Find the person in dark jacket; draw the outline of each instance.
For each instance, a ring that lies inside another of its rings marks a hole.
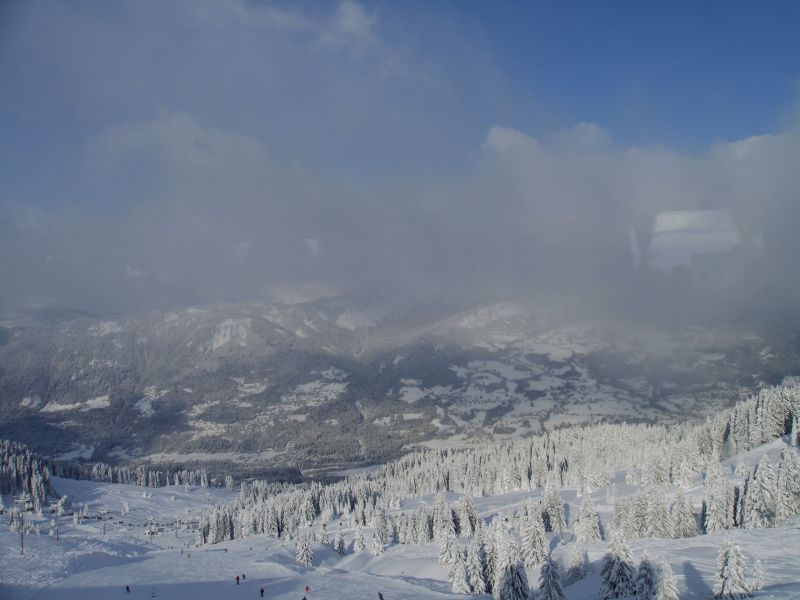
[[[260,590],[260,597],[264,597],[264,587],[261,587]]]
[[[236,585],[239,585],[240,583],[240,577],[237,575],[235,578]]]

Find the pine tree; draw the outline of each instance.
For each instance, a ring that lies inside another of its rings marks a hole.
[[[679,600],[678,590],[673,572],[669,563],[664,559],[661,566],[660,572],[658,575],[656,590],[653,600]]]
[[[462,499],[460,506],[459,516],[460,534],[465,537],[471,537],[473,536],[477,526],[477,514],[474,502],[472,496],[467,494]]]
[[[782,397],[778,396],[768,397],[765,407],[765,431],[768,441],[783,436],[786,431],[785,424],[786,423],[787,411]]]
[[[364,538],[363,533],[360,527],[358,527],[354,543],[354,552],[363,552],[366,548],[366,543]]]
[[[424,506],[420,505],[418,509],[416,517],[417,531],[417,543],[426,543],[432,540],[431,524],[429,515]]]
[[[554,487],[549,487],[545,490],[544,501],[545,506],[544,513],[546,515],[545,524],[545,529],[551,531],[555,532],[561,535],[566,529],[566,520],[563,500],[558,490]]]
[[[714,595],[715,599],[736,600],[750,597],[750,595],[744,572],[744,563],[740,548],[732,539],[726,539],[723,543],[717,562],[717,570],[715,576]]]
[[[333,547],[334,551],[340,555],[344,556],[346,552],[346,548],[344,539],[342,534],[341,523],[337,528],[333,543]]]
[[[532,504],[529,508],[527,517],[524,522],[522,533],[522,556],[525,566],[531,568],[541,564],[547,556],[549,551],[549,547],[542,519],[541,514]]]
[[[717,460],[713,460],[713,462],[707,466],[706,471],[705,486],[707,495],[712,495],[718,490],[720,485],[724,480],[724,476],[721,465]]]
[[[627,526],[630,520],[629,515],[629,500],[620,497],[613,500],[613,508],[612,531],[623,532],[627,530]]]
[[[673,536],[676,538],[686,538],[695,536],[697,533],[697,525],[690,506],[682,494],[678,494],[676,501],[672,507],[671,518],[673,526]]]
[[[466,567],[467,579],[472,592],[477,595],[483,595],[486,591],[486,586],[484,574],[485,572],[485,558],[481,541],[479,536],[476,536],[468,547]]]
[[[740,488],[739,496],[737,506],[737,525],[741,528],[749,528],[748,515],[751,505],[750,493],[751,483],[751,476],[748,471]]]
[[[749,429],[748,450],[754,448],[763,442],[762,435],[762,429],[759,417],[759,407],[755,404],[751,406],[748,416],[750,426]]]
[[[467,576],[463,555],[461,551],[457,550],[452,570],[450,574],[451,588],[454,594],[470,594],[470,587]]]
[[[486,561],[485,581],[486,583],[487,593],[494,593],[494,586],[497,572],[498,552],[499,548],[498,541],[498,533],[497,520],[494,520],[488,528],[483,526],[482,531],[482,539],[484,546]]]
[[[718,490],[709,499],[707,503],[707,511],[705,517],[705,531],[709,534],[726,529],[727,517],[727,507],[724,502],[725,498],[723,493]]]
[[[635,585],[636,588],[637,600],[655,600],[656,584],[656,573],[647,553],[645,552],[642,557],[637,573]]]
[[[627,513],[627,518],[625,524],[625,534],[631,537],[638,538],[647,535],[649,523],[648,522],[648,504],[647,497],[644,493],[640,493],[633,496],[630,502]]]
[[[775,523],[777,503],[777,489],[775,473],[766,454],[764,454],[758,464],[755,476],[749,490],[749,505],[746,520],[747,526],[751,528],[772,527]]]
[[[740,460],[736,465],[734,469],[734,476],[740,478],[744,477],[750,472],[746,464]]]
[[[456,554],[459,552],[456,545],[456,539],[455,535],[452,531],[446,534],[440,545],[439,560],[439,565],[443,568],[451,575],[456,561]]]
[[[539,577],[539,590],[535,600],[565,600],[565,595],[562,586],[560,574],[557,565],[549,554],[542,564]]]
[[[499,531],[498,542],[498,552],[495,582],[493,586],[493,592],[495,600],[530,600],[530,590],[525,569],[515,543],[509,532],[503,529]]]
[[[737,498],[736,493],[730,480],[726,480],[723,487],[724,497],[724,503],[726,510],[726,518],[725,525],[726,529],[730,529],[736,526],[737,506]]]
[[[330,543],[326,525],[324,522],[321,527],[320,539],[319,540],[321,544],[327,545]]]
[[[693,466],[693,459],[696,458],[696,454],[684,455],[682,456],[677,468],[677,472],[675,475],[677,480],[676,483],[685,488],[690,486],[696,475],[696,472]]]
[[[576,541],[584,543],[598,541],[601,539],[599,515],[590,498],[587,497],[583,502],[579,518],[574,525],[574,532],[576,537]]]
[[[586,576],[586,569],[588,561],[588,557],[586,551],[581,549],[578,545],[575,545],[571,551],[566,578],[568,586],[582,579]]]
[[[648,492],[647,505],[647,511],[648,517],[647,532],[649,536],[660,538],[671,538],[673,534],[672,531],[673,527],[670,516],[668,511],[664,494],[660,490],[653,488]]]
[[[452,517],[452,512],[444,492],[440,492],[436,498],[434,509],[434,539],[440,542],[450,533],[455,533],[454,523]]]
[[[375,523],[375,527],[374,536],[378,539],[381,544],[388,544],[390,540],[390,529],[388,520],[384,509],[382,509],[377,512]]]
[[[384,551],[383,545],[377,535],[373,535],[372,539],[371,550],[371,554],[376,557],[381,555]]]
[[[313,552],[311,548],[309,540],[307,536],[302,536],[298,541],[296,559],[298,563],[303,566],[311,566],[313,562]]]
[[[782,452],[778,470],[777,482],[778,508],[778,515],[782,518],[787,518],[800,514],[800,461],[791,449],[786,449]]]
[[[316,517],[316,513],[311,495],[310,494],[306,494],[303,500],[301,508],[301,521],[303,526],[310,527]]]
[[[753,591],[759,591],[763,589],[765,580],[764,572],[762,563],[760,559],[756,559],[754,566],[753,573],[749,588]]]
[[[615,533],[604,558],[604,562],[601,572],[602,583],[600,596],[600,600],[610,600],[634,595],[634,583],[635,573],[629,547],[625,541],[619,533]]]

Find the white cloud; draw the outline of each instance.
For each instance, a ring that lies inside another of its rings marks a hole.
[[[126,265],[126,276],[132,278],[143,278],[147,276],[146,272],[140,268],[130,265]]]
[[[553,134],[549,138],[549,142],[553,145],[565,150],[590,151],[596,151],[607,150],[611,144],[611,138],[608,131],[594,124],[585,122],[581,122],[571,128],[558,131]]]
[[[346,45],[355,51],[359,51],[367,47],[377,45],[378,39],[373,30],[375,22],[375,17],[367,13],[361,5],[351,0],[345,0],[340,3],[329,29],[323,33],[322,39],[328,42]]]
[[[192,6],[195,17],[202,22],[220,25],[235,24],[246,29],[308,35],[325,45],[345,48],[357,54],[370,47],[376,48],[381,44],[374,30],[376,16],[367,12],[363,6],[354,0],[342,0],[332,14],[313,15],[296,9],[279,7],[267,1],[233,0],[206,0]]]
[[[0,240],[0,255],[17,256],[34,229],[47,243],[47,255],[66,257],[57,267],[65,275],[44,292],[62,295],[65,281],[97,279],[99,289],[118,289],[125,301],[145,292],[157,295],[179,289],[181,302],[196,303],[218,298],[249,298],[269,292],[289,302],[373,287],[388,293],[444,293],[459,297],[578,272],[578,277],[614,275],[606,271],[628,263],[614,254],[620,248],[626,253],[629,224],[647,222],[659,210],[730,207],[755,232],[762,232],[768,249],[782,245],[786,250],[773,258],[775,273],[795,273],[788,249],[800,250],[794,230],[798,215],[800,135],[788,133],[764,135],[712,146],[704,153],[690,156],[665,147],[619,147],[602,128],[588,123],[536,137],[515,128],[494,126],[486,132],[482,157],[473,169],[399,187],[382,182],[378,188],[356,179],[336,183],[321,173],[271,164],[264,146],[252,137],[206,125],[185,113],[165,112],[112,129],[94,139],[89,155],[95,170],[108,176],[111,192],[125,193],[116,181],[149,177],[145,189],[153,195],[118,220],[90,221],[34,212],[27,215],[35,227],[18,218],[20,235]],[[29,290],[52,280],[33,269],[26,271]],[[154,162],[156,175],[143,173],[137,159],[143,156]],[[106,281],[109,272],[123,275],[129,286],[127,293],[118,280]],[[153,285],[137,285],[146,272],[152,276]],[[98,258],[96,247],[111,249]],[[112,269],[106,260],[118,260]]]
[[[502,155],[511,155],[517,153],[530,153],[540,149],[562,152],[607,152],[612,150],[612,144],[611,137],[608,131],[592,123],[582,122],[570,128],[555,131],[543,137],[541,141],[522,131],[508,127],[493,126],[489,130],[483,144],[485,150]]]
[[[313,22],[296,10],[280,8],[267,2],[255,2],[247,0],[205,0],[198,2],[192,2],[190,5],[196,18],[205,22],[224,23],[235,23],[253,28],[297,32],[308,31],[314,28]]]
[[[252,243],[241,241],[236,244],[234,251],[234,255],[237,259],[242,260],[250,251],[252,247]]]
[[[179,166],[222,171],[235,165],[254,164],[266,161],[267,155],[264,146],[257,140],[249,136],[202,125],[191,116],[182,112],[160,110],[155,118],[134,121],[108,130],[90,142],[88,149],[89,164],[101,174],[112,174],[126,161],[140,157],[158,161],[161,165],[175,167]]]
[[[797,142],[794,135],[786,134],[781,134],[777,135],[767,134],[748,137],[742,140],[714,145],[712,149],[712,154],[718,158],[724,160],[728,158],[732,158],[738,160],[746,160],[749,158],[753,158],[764,152],[769,152],[773,149],[780,146],[790,146]]]
[[[321,248],[321,242],[318,238],[312,237],[303,238],[303,240],[309,253],[312,258],[316,258],[320,254]]]
[[[483,144],[484,149],[490,152],[502,155],[506,155],[518,152],[529,152],[534,151],[537,147],[537,142],[534,138],[523,132],[512,128],[496,126],[490,128]]]

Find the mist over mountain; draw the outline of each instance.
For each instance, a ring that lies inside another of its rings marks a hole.
[[[0,432],[49,454],[119,461],[158,454],[270,452],[319,464],[381,460],[432,439],[525,435],[562,424],[621,418],[652,421],[710,413],[720,402],[796,375],[800,188],[800,134],[791,20],[741,8],[713,31],[683,19],[642,15],[632,20],[591,7],[566,16],[556,7],[389,5],[348,0],[334,5],[205,0],[200,2],[121,2],[99,8],[88,3],[5,2],[0,10],[0,78],[10,84],[0,94],[0,170]],[[758,80],[759,94],[741,94]]]
[[[740,80],[710,66],[723,57],[709,53],[685,97],[647,95],[634,111],[626,110],[625,84],[605,83],[619,93],[570,108],[580,93],[555,87],[555,73],[529,82],[492,28],[503,13],[476,16],[458,7],[398,7],[347,2],[334,6],[205,1],[118,3],[98,11],[68,3],[3,3],[0,42],[0,76],[15,83],[0,96],[4,185],[0,197],[0,311],[32,305],[104,315],[223,302],[260,301],[300,286],[319,296],[342,294],[376,296],[414,304],[474,302],[492,296],[525,300],[537,292],[557,290],[611,305],[638,298],[631,272],[630,230],[646,242],[661,211],[725,209],[731,211],[746,244],[758,238],[763,252],[757,298],[732,289],[754,310],[766,299],[792,305],[799,295],[796,224],[800,219],[798,99],[788,82],[796,73],[783,59],[770,61],[775,83],[732,117],[706,104],[736,106],[745,100],[736,93],[757,71],[748,57],[757,52],[784,57],[781,19],[757,15],[772,34],[758,45],[742,32],[757,16],[738,14],[725,33],[726,63],[739,60]],[[622,62],[628,48],[608,39],[600,68],[652,90],[687,77],[680,54],[648,54],[657,72]],[[562,22],[563,73],[588,85],[598,74],[567,50],[592,44],[578,36],[586,22],[610,17],[585,13]],[[555,60],[542,16],[530,14],[522,52],[536,64]],[[703,31],[665,21],[658,26],[679,28],[689,50],[703,45]]]
[[[3,321],[0,353],[0,435],[23,441],[51,458],[64,460],[185,464],[234,462],[238,471],[265,474],[278,468],[297,469],[310,476],[316,470],[382,461],[424,444],[461,445],[485,439],[519,439],[561,426],[606,421],[681,422],[690,417],[701,419],[765,386],[791,380],[800,370],[796,329],[772,330],[757,322],[676,325],[594,314],[564,296],[541,297],[532,303],[499,300],[457,305],[402,308],[338,297],[291,304],[271,302],[212,305],[107,318],[63,315],[48,322],[23,316]]]

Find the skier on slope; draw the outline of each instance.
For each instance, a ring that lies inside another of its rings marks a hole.
[[[240,583],[240,577],[237,575],[235,578],[236,585],[239,585]]]
[[[260,597],[264,598],[264,588],[263,585],[260,589]]]
[[[382,593],[379,592],[378,595],[378,599],[380,600],[384,600],[384,598],[382,594]]]

